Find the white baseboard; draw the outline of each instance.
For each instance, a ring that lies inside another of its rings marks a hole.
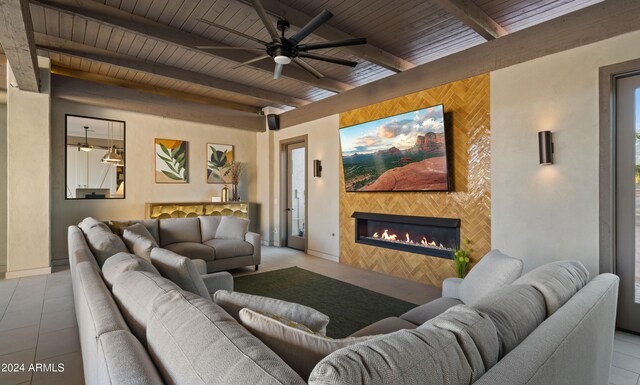
[[[33,269],[29,269],[13,271],[7,271],[5,275],[6,279],[18,278],[31,276],[51,274],[51,266],[47,267]]]
[[[335,262],[339,262],[339,257],[313,250],[307,249],[307,254],[312,256],[321,258],[329,260]]]

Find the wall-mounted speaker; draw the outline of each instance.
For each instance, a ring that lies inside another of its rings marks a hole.
[[[278,130],[280,129],[279,122],[279,116],[275,114],[268,114],[266,117],[269,130]]]

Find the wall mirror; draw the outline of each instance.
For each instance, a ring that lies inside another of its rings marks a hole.
[[[66,148],[66,199],[125,199],[125,122],[105,119],[72,115],[66,114],[65,118]]]

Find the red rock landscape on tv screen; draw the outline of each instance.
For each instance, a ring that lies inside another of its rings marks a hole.
[[[365,191],[371,192],[394,191],[448,191],[448,174],[443,106],[439,105],[342,128],[340,134],[346,192]]]

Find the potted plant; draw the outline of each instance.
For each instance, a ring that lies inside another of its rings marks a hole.
[[[472,251],[469,240],[464,240],[463,245],[459,248],[454,249],[454,263],[456,274],[458,278],[463,278],[466,276],[469,265],[471,261],[470,255]]]

